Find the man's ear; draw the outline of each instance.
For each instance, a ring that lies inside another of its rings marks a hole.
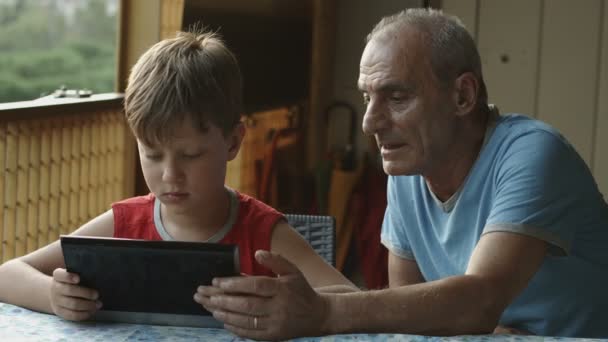
[[[230,161],[234,159],[237,155],[239,151],[246,132],[245,126],[243,122],[239,122],[233,129],[228,138],[229,142],[228,159]]]
[[[479,83],[473,72],[465,72],[458,77],[454,82],[454,102],[456,106],[456,115],[461,116],[466,115],[473,111],[476,107],[479,89]]]

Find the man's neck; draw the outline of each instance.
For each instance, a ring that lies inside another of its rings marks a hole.
[[[454,195],[462,185],[475,163],[483,145],[490,115],[482,114],[486,118],[472,122],[463,126],[455,137],[454,142],[443,160],[433,165],[430,172],[425,172],[423,175],[430,189],[438,199],[444,202]]]

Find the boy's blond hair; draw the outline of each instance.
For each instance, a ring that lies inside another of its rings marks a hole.
[[[131,71],[125,97],[125,112],[128,123],[136,137],[149,145],[165,142],[172,137],[176,127],[188,117],[204,134],[211,123],[219,127],[226,136],[240,120],[242,108],[242,79],[236,58],[216,33],[199,30],[191,32],[179,32],[175,38],[167,39],[155,44],[141,56]]]

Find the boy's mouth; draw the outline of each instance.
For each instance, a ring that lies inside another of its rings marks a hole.
[[[167,192],[160,195],[164,198],[171,201],[175,201],[184,199],[190,195],[186,192]]]

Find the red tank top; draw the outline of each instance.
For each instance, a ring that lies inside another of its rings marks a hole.
[[[238,209],[234,223],[230,231],[218,242],[225,244],[237,244],[239,249],[241,272],[253,275],[264,275],[273,276],[272,272],[261,266],[255,261],[254,254],[259,249],[270,250],[271,235],[274,227],[284,216],[273,208],[254,198],[235,191],[237,197]],[[148,195],[130,198],[112,204],[114,219],[114,237],[121,238],[153,240],[163,240],[157,230],[154,220],[154,213],[155,197],[152,193]]]

